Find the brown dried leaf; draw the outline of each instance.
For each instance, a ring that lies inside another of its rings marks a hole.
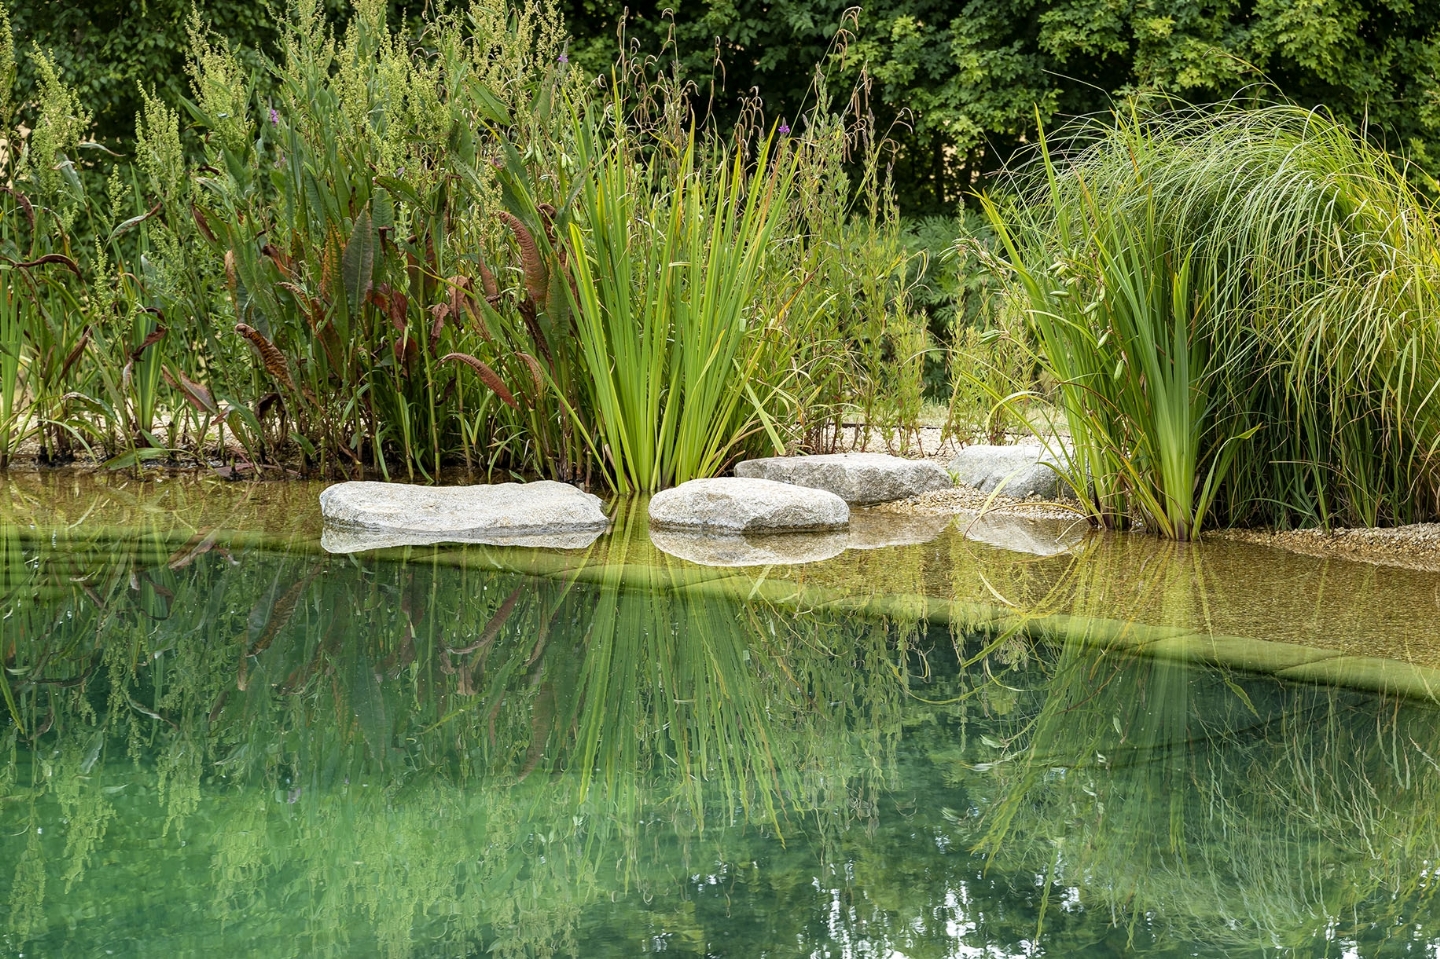
[[[518,350],[514,355],[521,359],[529,368],[534,386],[534,395],[537,399],[543,394],[545,387],[544,377],[540,363],[535,357],[528,353]]]
[[[282,275],[288,279],[292,277],[291,266],[289,260],[280,250],[276,249],[273,245],[266,243],[261,248],[261,253],[270,258]]]
[[[223,256],[224,268],[228,289],[233,300],[238,297],[238,280],[235,254],[233,249],[227,249]]]
[[[261,333],[245,323],[237,323],[234,330],[246,338],[258,351],[265,367],[275,379],[293,391],[295,386],[289,372],[288,366],[281,351]]]
[[[16,267],[27,269],[50,264],[59,264],[64,266],[78,277],[82,275],[81,270],[73,259],[63,254],[51,253],[30,261],[16,263]]]
[[[15,198],[26,218],[32,231],[35,229],[35,216],[32,204],[26,195],[8,186],[0,186],[0,190],[10,194]]]
[[[438,340],[446,319],[452,310],[449,303],[440,303],[431,307],[430,311],[433,319],[429,333],[432,348]]]
[[[510,228],[520,249],[522,268],[526,288],[532,300],[543,310],[545,304],[549,277],[547,267],[531,232],[520,219],[507,211],[501,211],[498,215]]]
[[[500,293],[497,280],[493,274],[482,261],[478,265],[483,290],[487,298],[498,297]]]
[[[197,411],[214,416],[219,415],[219,408],[210,391],[204,386],[190,379],[178,370],[173,377],[169,370],[162,367],[162,375],[168,384],[179,392]]]
[[[157,326],[130,354],[132,360],[138,362],[145,351],[150,347],[161,340],[167,332],[166,328],[162,326]]]
[[[217,240],[210,227],[206,218],[198,205],[192,202],[191,207],[192,216],[197,227],[206,240],[213,243]]]
[[[448,362],[453,361],[462,363],[474,370],[484,384],[492,390],[502,402],[513,409],[519,411],[519,406],[512,393],[491,367],[471,355],[462,353],[450,353],[441,358],[441,362]]]
[[[59,378],[63,381],[74,364],[82,354],[90,339],[91,333],[91,327],[87,325],[81,336],[64,361]]]

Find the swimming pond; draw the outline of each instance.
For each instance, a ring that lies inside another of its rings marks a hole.
[[[614,530],[586,551],[437,546],[332,555],[319,548],[312,487],[56,482],[7,484],[1,574],[7,724],[0,754],[0,896],[7,905],[3,948],[12,955],[623,955],[770,956],[1435,955],[1440,933],[1430,876],[1440,852],[1440,713],[1427,697],[1437,586],[1434,574],[1323,561],[1226,544],[1184,548],[1137,538],[1089,539],[1050,557],[998,548],[952,526],[927,541],[846,551],[821,564],[711,569],[664,554],[625,505]]]

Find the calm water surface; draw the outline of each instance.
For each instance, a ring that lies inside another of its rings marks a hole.
[[[1419,702],[1034,638],[854,612],[804,611],[726,589],[676,588],[675,563],[647,589],[612,543],[603,566],[573,554],[545,576],[523,574],[483,547],[326,556],[308,532],[260,540],[172,521],[157,526],[0,526],[0,608],[5,700],[0,738],[0,943],[10,956],[634,956],[655,953],[716,957],[1223,956],[1440,956],[1440,920],[1430,875],[1440,857],[1440,711]]]

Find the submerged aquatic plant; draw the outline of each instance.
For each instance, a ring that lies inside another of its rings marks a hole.
[[[1216,512],[1230,523],[1308,524],[1406,522],[1436,516],[1440,501],[1434,458],[1440,442],[1440,413],[1433,387],[1440,375],[1440,332],[1431,321],[1440,293],[1440,232],[1431,209],[1383,153],[1324,115],[1283,106],[1248,111],[1133,113],[1084,123],[1042,140],[1034,169],[1014,175],[1020,193],[1011,201],[986,201],[1040,361],[1053,380],[1070,437],[1070,482],[1097,520],[1111,526],[1137,521],[1168,537],[1192,539]]]

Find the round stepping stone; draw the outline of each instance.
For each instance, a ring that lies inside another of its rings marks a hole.
[[[948,467],[960,484],[973,487],[987,493],[1000,489],[1002,495],[1021,499],[1033,496],[1054,500],[1061,491],[1061,480],[1055,468],[1064,470],[1063,464],[1050,452],[1040,445],[1017,445],[1011,446],[975,445],[960,449]]]
[[[853,505],[867,505],[907,498],[935,490],[952,488],[954,484],[949,474],[936,463],[876,453],[841,453],[805,456],[774,457],[743,461],[735,466],[736,477],[763,479],[829,491]]]
[[[763,479],[715,478],[694,480],[655,494],[649,502],[649,520],[653,527],[665,529],[698,530],[728,533],[836,530],[845,528],[849,521],[849,509],[843,499],[833,493]]]
[[[598,497],[560,482],[540,481],[532,483],[439,487],[377,482],[345,482],[326,488],[319,497],[326,528],[322,544],[335,553],[390,546],[450,542],[578,548],[591,544],[609,525]]]

